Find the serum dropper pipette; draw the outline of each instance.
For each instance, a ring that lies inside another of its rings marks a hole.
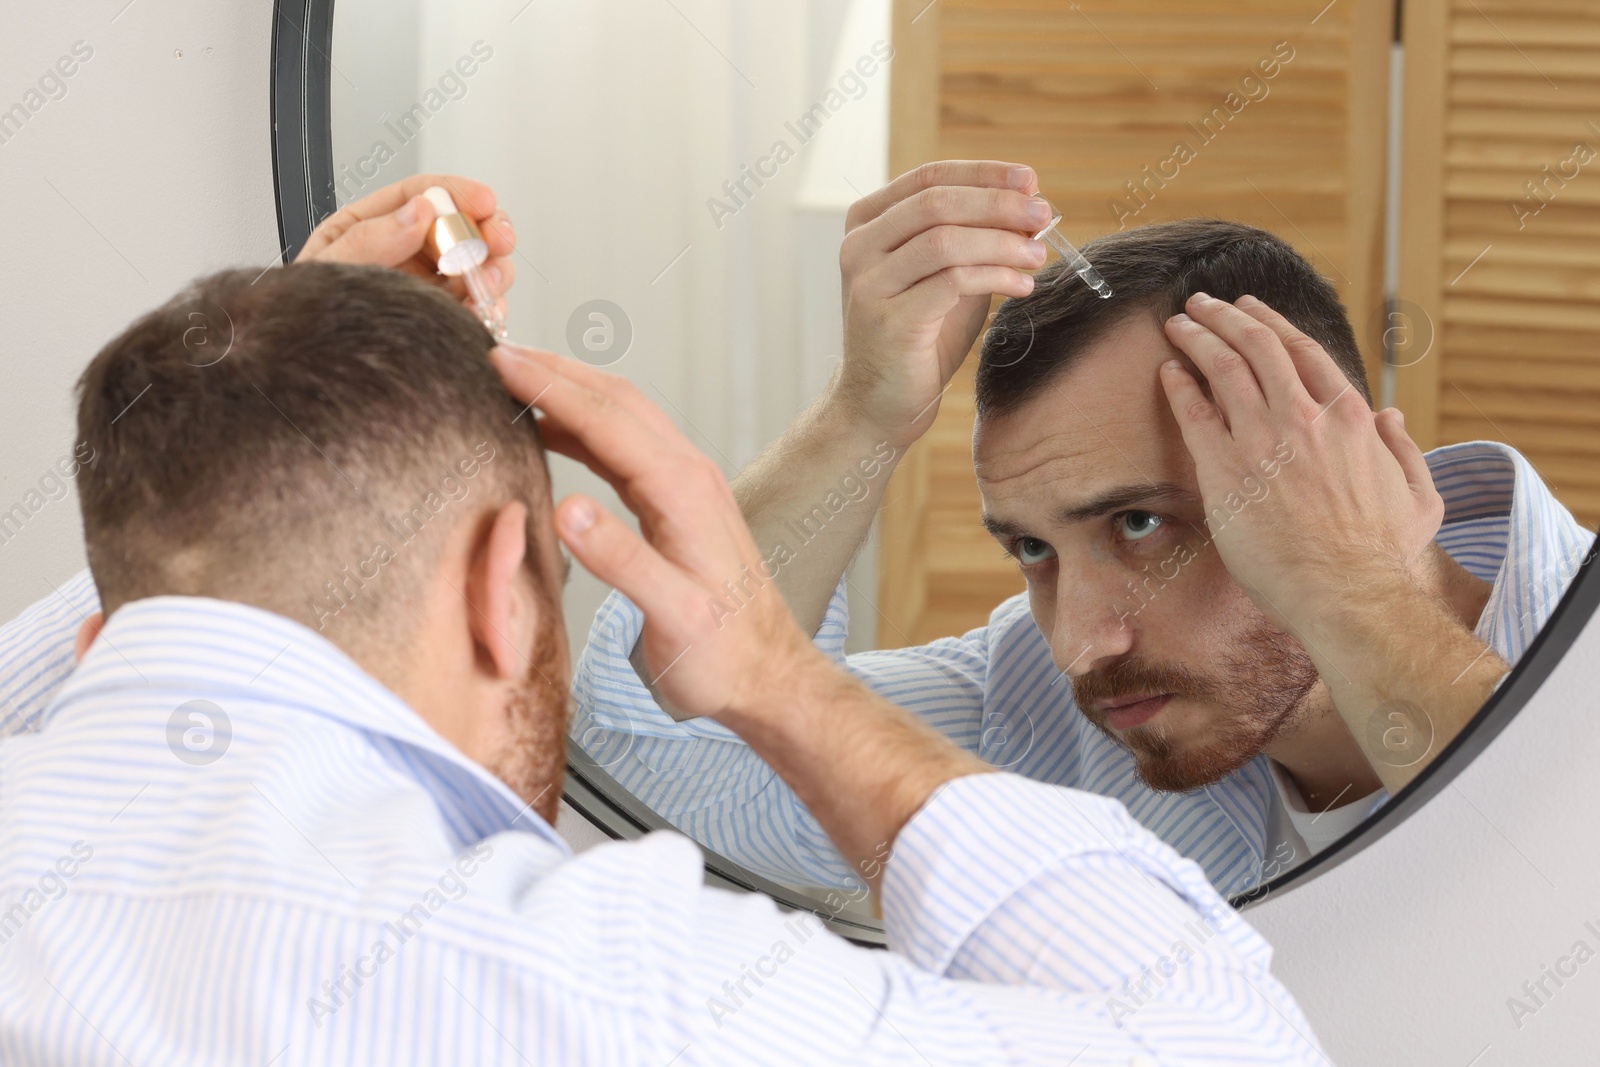
[[[1044,197],[1037,196],[1050,207],[1052,217],[1048,225],[1033,236],[1035,240],[1040,240],[1055,250],[1074,272],[1103,299],[1110,298],[1113,294],[1111,287],[1080,251],[1059,232],[1058,226],[1063,216],[1054,209]]]

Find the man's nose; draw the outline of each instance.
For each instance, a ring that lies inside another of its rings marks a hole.
[[[1054,628],[1051,637],[1052,658],[1056,665],[1070,680],[1107,666],[1132,650],[1138,631],[1137,617],[1143,602],[1128,592],[1126,577],[1120,572],[1115,574],[1087,571],[1068,581],[1058,581]]]

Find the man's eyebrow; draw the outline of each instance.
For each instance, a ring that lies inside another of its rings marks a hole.
[[[1057,511],[1056,518],[1061,523],[1081,522],[1144,504],[1156,504],[1175,500],[1194,501],[1194,493],[1182,485],[1166,482],[1146,482],[1122,486],[1105,491],[1076,506]]]
[[[1116,487],[1099,493],[1081,504],[1061,509],[1054,517],[1061,524],[1079,523],[1140,505],[1154,504],[1176,500],[1193,502],[1195,494],[1184,486],[1168,482],[1144,482]],[[984,527],[995,537],[1023,535],[1026,531],[1020,524],[985,514],[982,520]]]

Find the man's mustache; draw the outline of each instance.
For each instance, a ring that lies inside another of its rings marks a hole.
[[[1100,670],[1088,673],[1072,680],[1074,696],[1079,707],[1093,721],[1102,721],[1105,713],[1094,708],[1099,702],[1134,696],[1162,694],[1166,693],[1202,700],[1213,695],[1216,685],[1214,681],[1188,668],[1170,664],[1152,664],[1133,659],[1124,659]]]

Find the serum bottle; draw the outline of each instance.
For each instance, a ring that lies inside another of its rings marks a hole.
[[[479,230],[469,217],[459,212],[448,191],[439,185],[424,189],[423,195],[434,209],[437,217],[427,236],[427,249],[442,275],[462,277],[472,298],[477,316],[488,332],[499,342],[507,339],[507,331],[481,267],[488,258],[488,247]]]

